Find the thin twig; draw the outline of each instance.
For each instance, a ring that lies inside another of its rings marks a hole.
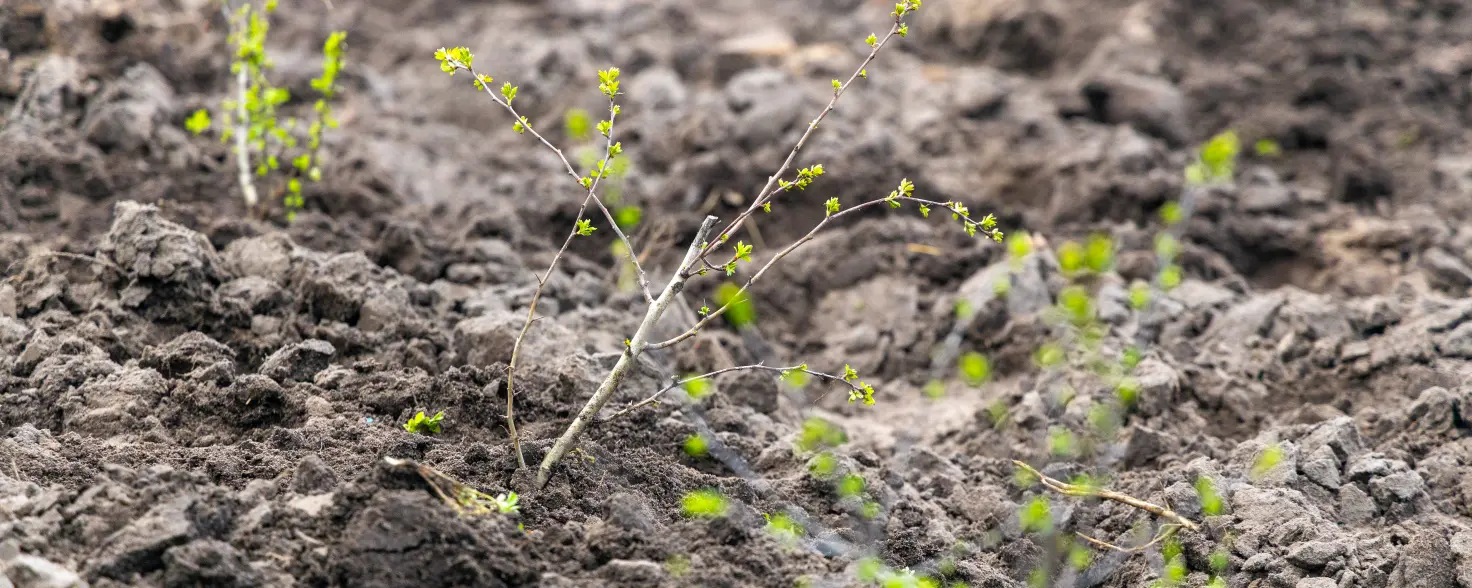
[[[1160,531],[1148,542],[1142,545],[1131,548],[1122,547],[1087,535],[1080,532],[1075,532],[1075,535],[1092,544],[1112,550],[1124,553],[1139,553],[1172,537],[1181,527],[1175,524],[1168,524],[1162,526]]]
[[[602,205],[595,193],[604,173],[595,174],[587,186],[587,194],[578,211],[574,225],[543,275],[535,276],[537,285],[528,308],[526,320],[513,347],[512,355],[506,371],[507,377],[506,416],[508,434],[511,438],[520,469],[527,466],[519,443],[519,437],[515,424],[514,401],[514,378],[522,347],[532,325],[538,319],[535,315],[536,308],[548,280],[573,240],[579,233],[577,226],[582,220],[589,204],[596,201],[601,209]],[[613,125],[617,116],[613,98],[609,97],[610,111],[609,125],[606,135],[607,140],[602,161],[606,169],[614,142]],[[560,151],[529,125],[522,123],[525,128],[561,158],[570,173],[581,183],[581,178]],[[489,84],[481,83],[481,87],[494,102],[504,108],[518,121],[523,120],[511,104],[495,94]],[[450,60],[457,68],[465,70],[479,80],[481,76],[470,66],[454,60]],[[614,230],[628,247],[632,247],[614,222]],[[630,256],[639,272],[642,286],[644,280],[642,271],[631,251]],[[648,290],[645,286],[646,298]]]
[[[661,396],[669,391],[695,381],[711,378],[725,373],[750,370],[774,372],[785,375],[790,372],[796,371],[843,384],[856,392],[864,392],[858,385],[842,377],[809,369],[802,365],[783,367],[772,367],[759,364],[752,364],[725,368],[697,376],[675,381],[643,400],[631,405],[600,422],[608,422],[642,407],[656,403]]]
[[[654,300],[646,274],[635,255],[636,249],[615,221],[611,213],[596,193],[596,185],[606,172],[592,176],[593,184],[589,189],[589,197],[601,211],[617,238],[622,241],[636,270],[639,284],[647,302],[652,303]],[[493,101],[510,113],[514,120],[522,123],[524,129],[555,154],[563,164],[566,172],[581,186],[583,177],[576,169],[562,151],[541,134],[517,112],[510,102],[495,94],[489,84],[480,84]],[[447,60],[456,68],[467,71],[475,79],[480,79],[480,74],[470,66],[454,59]],[[609,155],[614,142],[611,125],[607,137],[608,148],[605,149],[603,160],[604,170],[608,169]],[[614,121],[616,114],[612,108],[614,100],[610,97],[610,126]]]
[[[740,299],[742,295],[778,261],[815,237],[817,233],[832,221],[875,205],[888,202],[884,197],[863,203],[826,217],[804,236],[776,254],[761,267],[752,277],[748,279],[726,304],[708,314],[694,326],[680,335],[665,341],[650,345],[654,349],[663,349],[679,343],[698,333],[700,329],[725,312]],[[948,204],[934,201],[906,196],[900,196],[895,199],[901,201],[911,201],[941,209],[936,211],[953,214],[962,218],[965,222],[980,226],[980,222],[974,221],[968,216],[962,215],[949,208]]]
[[[1067,483],[1047,476],[1022,461],[1011,460],[1015,466],[1038,478],[1041,483],[1050,490],[1067,496],[1084,497],[1092,497],[1115,502],[1148,512],[1160,518],[1168,520],[1170,524],[1164,525],[1151,541],[1138,547],[1130,548],[1121,547],[1080,533],[1075,534],[1091,543],[1113,550],[1129,553],[1139,552],[1165,540],[1182,528],[1194,531],[1199,530],[1199,526],[1185,517],[1166,507],[1160,506],[1125,494],[1103,489]]]
[[[749,217],[775,196],[779,180],[791,167],[801,149],[821,123],[836,107],[839,100],[845,92],[865,71],[868,66],[877,56],[880,51],[900,30],[903,25],[903,17],[896,14],[892,27],[884,37],[873,45],[868,55],[841,86],[835,89],[833,96],[825,107],[808,125],[806,129],[776,172],[770,176],[762,189],[753,200],[752,204],[716,235],[711,247],[702,252],[697,261],[703,261],[727,239],[735,233]]]

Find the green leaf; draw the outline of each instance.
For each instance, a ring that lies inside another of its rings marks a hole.
[[[1113,263],[1114,241],[1108,235],[1096,234],[1089,237],[1085,247],[1084,262],[1087,267],[1095,273],[1104,273],[1111,269]]]
[[[1126,406],[1131,406],[1138,400],[1139,390],[1139,382],[1133,378],[1124,378],[1115,386],[1115,392],[1118,399]]]
[[[1034,498],[1021,507],[1019,514],[1021,525],[1025,532],[1044,534],[1051,533],[1053,525],[1049,504],[1045,498],[1040,496]]]
[[[798,449],[803,452],[812,451],[821,448],[829,448],[836,447],[847,441],[846,434],[839,428],[828,421],[817,417],[810,417],[804,421],[796,442]]]
[[[1259,454],[1252,465],[1249,475],[1253,481],[1261,479],[1277,467],[1282,462],[1284,453],[1282,447],[1276,444],[1268,447]]]
[[[975,387],[982,386],[991,376],[991,367],[987,358],[982,354],[973,351],[965,354],[959,359],[958,369],[961,375],[969,385]]]
[[[718,491],[714,489],[701,489],[685,495],[682,501],[682,510],[685,515],[696,518],[717,518],[725,515],[728,510],[728,504],[726,498]]]
[[[1083,246],[1074,241],[1066,241],[1059,246],[1056,252],[1060,268],[1065,273],[1075,273],[1084,267],[1085,259],[1085,252]]]
[[[865,482],[863,478],[854,474],[849,474],[842,477],[838,484],[838,492],[841,497],[851,497],[861,495],[865,489]]]
[[[1142,310],[1146,308],[1150,301],[1151,292],[1149,284],[1137,279],[1131,285],[1128,293],[1130,305],[1134,310]]]
[[[1174,226],[1183,220],[1183,214],[1180,203],[1173,201],[1164,204],[1160,210],[1160,216],[1163,222],[1169,226]]]
[[[1049,443],[1050,451],[1055,457],[1070,458],[1078,455],[1077,439],[1071,431],[1060,427],[1055,427],[1049,433]]]
[[[683,449],[686,454],[692,457],[699,458],[708,455],[708,443],[701,435],[691,435],[683,442]]]
[[[419,411],[416,415],[403,425],[404,429],[411,433],[423,435],[437,434],[441,432],[441,423],[444,416],[443,411],[439,412],[432,417],[427,417],[423,411]]]
[[[1204,477],[1198,477],[1195,483],[1195,489],[1200,501],[1203,513],[1208,516],[1214,516],[1222,514],[1224,501],[1218,492],[1210,479],[1203,476]]]
[[[591,220],[587,219],[582,219],[577,221],[575,231],[579,236],[589,236],[597,229],[591,225]]]
[[[1162,289],[1169,291],[1180,285],[1182,278],[1182,270],[1179,265],[1170,264],[1161,269],[1159,276],[1159,282]]]
[[[826,216],[831,216],[840,211],[840,204],[837,198],[833,197],[825,201]]]
[[[767,521],[766,530],[780,541],[787,542],[794,541],[805,533],[805,529],[798,523],[786,515],[780,514],[774,516],[768,515],[764,515]]]
[[[198,109],[185,121],[185,128],[194,135],[198,135],[211,127],[211,118],[207,109]]]
[[[1264,138],[1257,141],[1254,146],[1255,153],[1259,156],[1268,158],[1277,157],[1281,155],[1283,151],[1280,145],[1273,140]]]
[[[866,44],[872,47],[876,45],[878,41],[877,36],[871,33],[865,40]]]
[[[748,293],[742,292],[740,287],[732,283],[727,282],[719,286],[714,296],[715,301],[722,306],[728,307],[723,317],[733,326],[739,328],[754,323],[756,319],[756,311]]]
[[[625,206],[616,210],[615,215],[615,222],[623,229],[628,229],[637,225],[642,220],[642,208],[635,206]]]
[[[702,378],[698,379],[685,378],[690,381],[685,382],[682,386],[688,395],[697,400],[703,399],[713,391],[711,382],[707,379]]]
[[[1041,367],[1046,369],[1060,365],[1064,361],[1065,357],[1064,351],[1062,347],[1054,343],[1046,343],[1039,347],[1034,356],[1035,362]]]
[[[1076,325],[1081,326],[1090,323],[1094,316],[1094,302],[1087,289],[1081,286],[1068,286],[1059,293],[1059,306],[1064,312],[1068,319]]]
[[[1240,152],[1240,142],[1234,131],[1228,130],[1215,136],[1201,149],[1200,158],[1209,168],[1216,170],[1229,169]]]
[[[1121,361],[1122,365],[1126,371],[1131,371],[1143,360],[1143,354],[1140,348],[1135,346],[1129,346],[1124,349]]]

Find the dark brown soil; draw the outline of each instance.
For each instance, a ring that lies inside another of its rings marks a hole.
[[[1046,255],[1021,265],[1006,300],[986,300],[957,320],[955,301],[990,297],[989,277],[1006,267],[1001,246],[968,238],[946,219],[885,210],[842,224],[792,255],[755,289],[756,329],[719,328],[637,367],[608,411],[649,395],[672,376],[756,361],[836,370],[849,363],[879,389],[875,407],[852,405],[817,383],[802,395],[763,376],[728,377],[701,403],[671,402],[593,426],[543,490],[523,493],[519,515],[459,516],[413,469],[422,463],[491,495],[525,487],[504,427],[505,366],[535,285],[582,199],[554,159],[462,81],[437,71],[434,48],[468,45],[484,70],[522,86],[517,106],[565,145],[558,121],[572,107],[598,112],[595,70],[622,67],[626,94],[619,133],[633,164],[621,192],[645,213],[633,236],[655,283],[664,283],[703,214],[734,217],[829,97],[828,80],[850,71],[892,4],[857,0],[746,3],[664,0],[283,2],[270,40],[280,83],[304,95],[329,30],[349,31],[340,128],[327,139],[325,175],[295,223],[251,219],[241,203],[227,146],[183,130],[194,109],[218,104],[230,84],[222,22],[202,0],[130,0],[100,3],[17,0],[0,5],[0,396],[0,577],[0,586],[856,586],[862,557],[974,587],[1023,587],[1041,565],[1055,586],[1144,587],[1161,575],[1161,553],[1098,553],[1085,571],[1052,566],[1053,540],[1022,531],[1018,508],[1038,493],[1014,484],[1011,459],[1029,460],[1051,475],[1108,473],[1111,486],[1203,520],[1193,482],[1215,479],[1229,512],[1182,536],[1191,587],[1207,582],[1211,549],[1229,537],[1228,587],[1472,587],[1472,223],[1472,11],[1461,1],[932,0],[816,134],[798,163],[824,163],[828,173],[808,191],[791,193],[746,236],[768,254],[813,226],[830,196],[851,203],[884,195],[904,176],[928,199],[955,200],[1054,243],[1102,229],[1120,242],[1118,273],[1100,290],[1107,348],[1150,342],[1121,443],[1072,461],[1048,456],[1050,430],[1088,427],[1089,407],[1113,394],[1090,380],[1038,370],[1029,359],[1050,332],[1040,317],[1064,283]],[[610,368],[644,311],[639,296],[622,287],[606,229],[578,243],[550,279],[517,377],[517,411],[528,462],[539,459]],[[1152,275],[1159,207],[1179,196],[1192,147],[1230,127],[1249,145],[1235,185],[1204,193],[1186,230],[1185,283],[1148,318],[1127,308],[1122,283]],[[863,477],[878,514],[814,476],[792,442],[813,415],[844,428],[836,467]],[[1121,505],[1051,497],[1055,528],[1120,539],[1146,517]],[[950,333],[994,360],[993,380],[975,389],[947,372],[945,397],[927,398],[933,352]],[[711,521],[682,515],[681,497],[700,488],[720,489],[731,510]],[[766,513],[805,521],[806,537],[788,545],[764,530]],[[442,435],[411,435],[399,426],[418,410],[446,413]],[[1284,461],[1267,476],[1248,476],[1263,451],[1276,443]],[[693,282],[686,306],[710,304],[720,280]],[[690,458],[681,445],[693,433],[714,440],[711,457]],[[1250,153],[1259,138],[1283,147],[1276,158]],[[660,326],[667,336],[689,325],[682,311]],[[1005,426],[993,426],[995,404],[1008,408]]]

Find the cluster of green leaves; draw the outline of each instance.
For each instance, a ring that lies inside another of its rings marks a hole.
[[[642,207],[624,201],[625,180],[631,172],[632,157],[614,157],[603,167],[601,184],[604,201],[610,209],[615,223],[624,231],[631,231],[641,223],[644,215]],[[593,133],[595,124],[591,114],[583,108],[574,108],[564,113],[564,134],[578,145],[574,147],[575,159],[581,167],[597,170],[603,147],[595,143]],[[631,260],[621,265],[617,283],[621,291],[633,291],[638,287],[636,267]],[[614,240],[609,246],[613,260],[623,260],[634,254],[623,240]],[[607,121],[599,121],[596,125],[605,138],[607,130],[611,129]],[[590,235],[594,229],[589,222],[586,227],[587,233],[579,234]],[[619,153],[623,152],[620,144]]]
[[[266,48],[266,38],[270,27],[268,16],[276,10],[277,0],[267,0],[260,9],[248,1],[230,14],[228,45],[233,49],[231,72],[238,75],[244,72],[248,85],[221,103],[221,141],[228,141],[244,131],[249,160],[253,161],[255,177],[277,174],[280,178],[272,193],[282,195],[287,221],[294,220],[297,212],[304,207],[302,180],[320,181],[322,174],[319,154],[325,129],[339,127],[331,102],[337,95],[337,79],[343,67],[346,34],[343,30],[330,33],[323,46],[322,73],[309,83],[319,95],[313,106],[313,115],[302,137],[298,120],[289,116],[282,122],[277,111],[291,99],[289,90],[272,84],[266,73],[274,66]],[[185,128],[197,136],[212,127],[212,117],[207,109],[198,109],[185,121]],[[244,120],[235,120],[243,110]]]
[[[796,179],[790,182],[784,179],[778,179],[779,188],[783,191],[789,191],[795,188],[800,191],[804,190],[825,173],[824,165],[820,164],[816,164],[799,170]],[[764,204],[764,212],[771,212],[770,201]]]
[[[1232,181],[1235,175],[1236,163],[1241,151],[1240,140],[1234,131],[1228,130],[1216,135],[1199,149],[1196,158],[1185,170],[1185,179],[1188,185],[1197,186],[1228,182]]]
[[[498,512],[504,514],[519,513],[519,496],[514,492],[498,494],[493,500]]]
[[[433,417],[428,417],[423,411],[419,411],[403,425],[404,429],[411,433],[423,435],[439,434],[441,431],[441,424],[444,417],[444,411],[437,412]]]

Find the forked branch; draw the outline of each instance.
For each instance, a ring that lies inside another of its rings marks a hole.
[[[606,138],[604,154],[593,173],[586,177],[579,175],[561,151],[534,129],[526,119],[518,114],[512,104],[516,94],[516,88],[506,83],[498,96],[491,88],[491,78],[476,71],[471,64],[474,58],[468,51],[458,48],[452,52],[442,49],[436,53],[444,69],[451,73],[460,70],[467,71],[475,81],[475,86],[486,93],[498,105],[505,109],[518,121],[515,128],[522,132],[529,132],[557,155],[580,186],[587,189],[586,195],[578,210],[574,224],[545,272],[536,278],[537,283],[521,330],[513,346],[512,354],[507,367],[506,424],[519,467],[525,468],[526,464],[515,422],[515,378],[525,340],[536,319],[536,309],[550,277],[574,238],[591,233],[593,229],[584,219],[588,205],[596,202],[620,240],[632,252],[632,245],[599,199],[596,192],[612,158],[621,153],[621,146],[614,141],[614,123],[620,110],[614,99],[618,94],[616,83],[618,71],[614,69],[600,72],[605,96],[609,99],[610,118],[600,125],[600,131]],[[650,299],[646,278],[637,258],[629,253],[646,297]]]
[[[647,345],[649,335],[676,297],[683,291],[687,278],[687,269],[694,265],[712,227],[718,219],[713,216],[707,216],[697,232],[679,268],[656,300],[648,309],[645,317],[626,345],[617,362],[598,389],[545,456],[536,477],[536,488],[544,487],[550,475],[552,467],[572,448],[581,433],[613,395]]]
[[[1084,497],[1091,497],[1120,503],[1152,514],[1167,521],[1150,541],[1141,546],[1129,548],[1119,546],[1076,532],[1079,537],[1093,544],[1112,550],[1128,553],[1139,552],[1164,541],[1183,528],[1194,531],[1199,530],[1199,525],[1170,509],[1125,494],[1090,486],[1066,483],[1042,474],[1037,470],[1024,462],[1013,460],[1013,464],[1039,480],[1047,488],[1065,496]]]
[[[772,266],[804,244],[812,240],[828,224],[841,218],[878,204],[887,203],[895,207],[898,203],[907,201],[919,204],[923,214],[928,215],[931,207],[942,209],[962,220],[969,229],[982,231],[1000,242],[1002,233],[994,228],[995,220],[989,216],[979,221],[971,219],[965,207],[955,202],[943,203],[909,196],[907,188],[913,187],[907,180],[902,180],[899,189],[889,197],[872,200],[838,212],[832,212],[816,225],[805,235],[776,254],[745,282],[726,304],[707,314],[687,331],[670,339],[650,345],[654,349],[663,349],[674,345],[694,336],[709,323],[729,310]]]
[[[893,23],[887,34],[877,40],[871,35],[871,51],[845,82],[840,83],[836,80],[833,96],[825,107],[810,123],[776,172],[771,175],[750,206],[717,234],[711,247],[702,252],[698,260],[703,265],[709,255],[738,231],[748,218],[771,201],[778,192],[779,186],[784,192],[787,185],[782,185],[783,177],[793,165],[800,151],[821,123],[836,107],[843,94],[857,79],[867,77],[867,67],[872,63],[879,53],[896,35],[906,36],[908,29],[903,16],[919,7],[919,2],[905,2],[903,11],[898,8],[892,13]],[[697,266],[692,266],[689,271],[698,271]]]

